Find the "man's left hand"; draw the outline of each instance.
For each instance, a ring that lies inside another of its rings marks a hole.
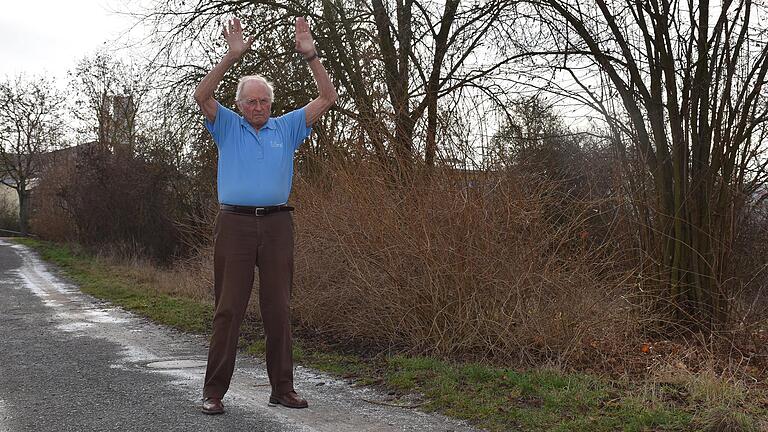
[[[313,56],[316,52],[314,42],[310,32],[309,26],[305,18],[297,16],[295,24],[295,50],[305,58]]]

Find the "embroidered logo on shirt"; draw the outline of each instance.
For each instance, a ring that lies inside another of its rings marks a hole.
[[[283,147],[283,143],[280,141],[272,141],[271,143],[271,147],[276,148],[281,148]]]

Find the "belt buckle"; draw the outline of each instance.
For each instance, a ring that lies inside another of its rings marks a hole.
[[[263,216],[267,215],[267,209],[262,207],[259,207],[254,209],[254,215],[257,216]]]

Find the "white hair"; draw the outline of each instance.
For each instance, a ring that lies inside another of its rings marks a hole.
[[[267,80],[267,79],[260,75],[247,75],[249,76],[244,76],[239,80],[238,85],[236,91],[236,101],[240,102],[240,97],[241,91],[245,83],[251,81],[257,81],[263,83],[268,89],[268,94],[271,103],[274,97],[274,91],[272,83]]]

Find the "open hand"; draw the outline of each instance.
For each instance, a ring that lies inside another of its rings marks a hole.
[[[314,41],[311,35],[308,23],[304,17],[297,17],[295,23],[295,51],[296,51],[306,58],[312,56],[315,52],[315,48]]]
[[[238,18],[235,18],[227,22],[224,26],[223,33],[228,45],[229,51],[239,57],[249,50],[254,40],[254,36],[250,36],[246,41],[244,38],[241,23]]]

